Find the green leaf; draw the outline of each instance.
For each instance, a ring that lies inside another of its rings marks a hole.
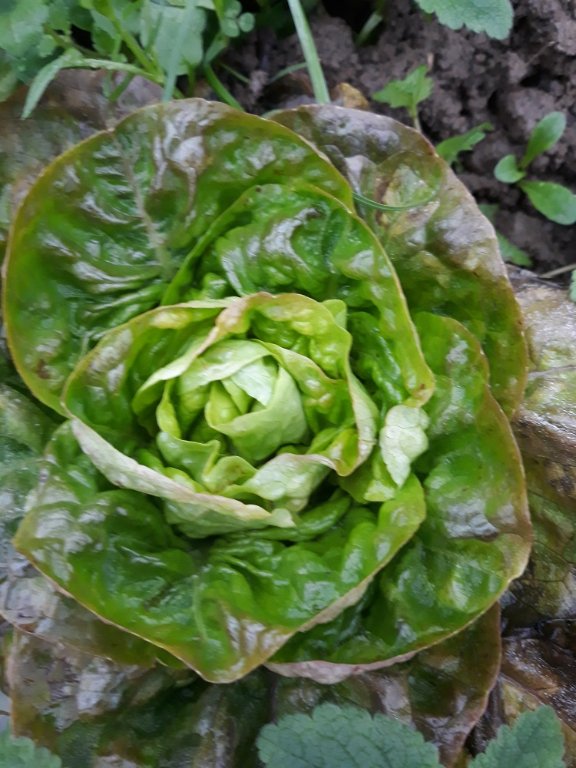
[[[571,300],[576,303],[576,271],[573,271],[571,275],[569,294]]]
[[[188,69],[199,65],[203,57],[203,34],[206,23],[206,12],[192,0],[188,0],[183,8],[174,5],[156,2],[155,0],[144,0],[140,18],[140,33],[143,46],[151,51],[164,72],[169,73],[173,71],[178,75],[187,73]]]
[[[60,758],[52,754],[46,748],[36,746],[33,741],[28,738],[22,737],[14,737],[7,730],[0,734],[0,764],[10,768],[61,768],[62,764]]]
[[[61,54],[61,55],[46,65],[37,73],[32,82],[29,89],[24,106],[22,116],[25,120],[30,115],[42,97],[46,89],[62,69],[73,66],[82,66],[84,57],[75,49],[70,49]]]
[[[274,114],[274,119],[290,127],[327,154],[338,168],[348,175],[355,188],[366,197],[391,206],[412,203],[410,209],[385,211],[362,210],[362,214],[384,246],[398,274],[412,312],[430,311],[458,319],[478,338],[490,362],[491,382],[495,396],[508,413],[514,413],[521,400],[525,382],[526,348],[522,335],[520,314],[501,259],[493,229],[482,215],[464,187],[418,133],[385,116],[356,111],[348,112],[344,123],[340,108],[324,107],[320,109],[302,107]],[[486,295],[490,295],[490,309],[486,303]],[[362,165],[358,167],[358,157],[362,157]]]
[[[68,411],[88,428],[75,427],[76,435],[98,468],[113,482],[139,490],[171,500],[170,512],[173,522],[182,521],[189,536],[201,536],[252,527],[294,525],[289,513],[301,511],[330,468],[340,476],[348,476],[367,458],[376,442],[376,407],[354,377],[347,360],[353,337],[337,323],[328,307],[298,294],[256,294],[240,300],[190,302],[184,307],[164,307],[141,316],[111,333],[81,362],[69,380],[64,398]],[[160,466],[145,468],[138,455],[155,445],[148,437],[139,441],[140,424],[145,423],[156,438]],[[114,385],[107,375],[125,355],[128,333],[132,358],[122,379]],[[167,481],[175,467],[193,482],[178,483],[178,475]],[[157,353],[151,358],[147,350],[153,344]],[[226,458],[227,439],[234,449]],[[91,431],[106,437],[109,447]],[[330,357],[321,353],[329,343]],[[88,388],[93,393],[89,401],[84,395]],[[250,327],[251,340],[243,336]]]
[[[531,181],[524,181],[519,185],[526,194],[535,208],[550,220],[563,225],[571,225],[576,223],[576,195],[563,185],[551,182]]]
[[[334,194],[351,208],[351,190],[337,171],[304,140],[277,124],[237,112],[223,105],[193,100],[149,107],[124,120],[114,130],[105,132],[76,147],[47,168],[15,221],[6,274],[7,285],[20,285],[19,290],[7,289],[7,326],[17,367],[33,394],[58,411],[62,385],[81,355],[103,332],[158,304],[166,288],[187,255],[217,217],[247,190],[270,180],[300,178]],[[72,167],[76,191],[57,203],[55,190],[69,177]],[[39,302],[48,302],[47,325],[34,322]],[[104,220],[92,215],[93,205],[108,212]],[[19,276],[33,273],[37,276],[32,282]],[[99,173],[101,168],[115,169],[112,175]],[[52,247],[57,240],[60,244],[57,259]],[[178,141],[169,139],[177,128]],[[111,228],[103,223],[110,216]],[[162,193],[156,186],[161,177]],[[156,147],[150,157],[148,147]]]
[[[551,112],[539,121],[532,131],[528,143],[526,150],[520,162],[520,168],[524,169],[538,156],[554,146],[564,133],[566,126],[566,118],[564,114],[560,112]]]
[[[49,11],[45,0],[5,0],[0,7],[0,48],[13,58],[24,58],[30,55],[43,37],[43,27],[48,18]]]
[[[524,571],[529,551],[529,526],[523,476],[518,451],[507,421],[486,387],[487,368],[475,338],[454,320],[423,313],[416,320],[425,355],[437,379],[437,389],[425,408],[431,423],[427,431],[431,448],[415,463],[415,469],[424,479],[428,515],[411,540],[378,577],[374,592],[327,624],[320,625],[294,637],[272,657],[269,667],[283,674],[324,674],[325,683],[340,679],[359,656],[366,663],[377,663],[378,659],[402,657],[433,642],[441,626],[463,626],[493,603],[511,580]],[[519,535],[509,533],[509,513],[513,508]],[[361,487],[349,488],[357,498]],[[367,484],[367,499],[372,486]]]
[[[496,231],[496,235],[500,252],[502,257],[505,262],[514,264],[521,267],[530,267],[532,264],[532,260],[528,253],[518,247],[514,244],[498,231]],[[498,209],[498,205],[486,204],[482,204],[478,207],[490,221],[493,222]]]
[[[275,649],[299,630],[329,617],[362,595],[375,574],[413,534],[424,516],[423,493],[415,477],[391,499],[374,510],[353,504],[340,493],[302,515],[302,529],[280,537],[257,531],[196,541],[177,535],[153,499],[135,491],[118,489],[105,482],[72,438],[66,424],[51,442],[43,468],[45,479],[15,540],[17,549],[26,553],[39,569],[104,620],[161,646],[214,682],[229,682],[243,676],[267,659]]]
[[[511,154],[502,158],[497,164],[494,169],[494,175],[500,182],[511,184],[516,183],[527,175],[518,167],[516,157]]]
[[[518,247],[502,234],[498,232],[496,232],[501,255],[505,262],[514,264],[521,267],[526,267],[528,268],[532,266],[532,259],[528,253],[522,249]]]
[[[6,100],[14,90],[18,82],[18,74],[9,58],[6,55],[4,51],[0,49],[0,102]]]
[[[497,733],[496,739],[491,742],[485,752],[474,759],[471,764],[471,768],[528,768],[565,768],[563,736],[560,721],[551,707],[541,707],[535,711],[521,714],[512,726],[502,726]]]
[[[431,95],[433,87],[433,80],[427,76],[428,69],[426,65],[421,65],[410,72],[404,79],[391,81],[382,89],[372,94],[374,100],[385,103],[395,108],[402,107],[406,108],[413,119],[417,116],[417,106]]]
[[[449,138],[441,142],[436,146],[436,150],[441,157],[450,165],[454,163],[462,152],[469,151],[473,149],[476,145],[486,137],[486,132],[493,130],[492,124],[485,122],[460,135]]]
[[[440,22],[452,29],[460,29],[463,25],[475,32],[484,32],[489,36],[499,40],[507,37],[511,31],[513,19],[513,9],[509,0],[487,0],[480,2],[473,0],[460,0],[456,3],[452,0],[416,0],[421,9],[428,13],[436,13]]]
[[[277,724],[264,726],[257,741],[260,758],[266,766],[277,768],[439,768],[437,750],[431,745],[426,743],[420,734],[392,718],[377,714],[373,718],[367,712],[351,707],[338,707],[329,703],[316,707],[311,716],[298,714],[284,716]]]

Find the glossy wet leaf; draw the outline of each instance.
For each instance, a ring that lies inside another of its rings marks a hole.
[[[360,672],[335,685],[323,685],[306,679],[280,678],[276,684],[276,716],[290,713],[309,712],[322,701],[341,705],[353,705],[371,712],[379,711],[416,727],[426,739],[438,747],[442,765],[453,766],[466,738],[485,708],[487,698],[500,668],[500,638],[499,613],[497,605],[463,632],[418,654],[410,661],[373,672]]]
[[[576,499],[576,467],[574,459],[576,451],[576,307],[562,290],[534,280],[518,280],[518,298],[524,314],[531,365],[525,399],[513,425],[523,454],[535,462],[543,473],[544,478],[561,497]]]
[[[136,78],[118,100],[112,104],[103,94],[104,72],[69,71],[61,74],[49,87],[43,99],[33,115],[24,122],[21,117],[26,94],[23,89],[12,96],[9,101],[0,105],[0,261],[3,257],[9,224],[19,202],[43,167],[59,154],[96,131],[106,127],[108,121],[113,121],[138,107],[158,99],[158,89],[149,82]]]
[[[135,666],[119,665],[42,642],[17,633],[10,650],[10,682],[14,706],[14,729],[20,734],[33,735],[37,741],[48,746],[61,757],[64,768],[106,768],[111,765],[130,768],[177,768],[183,765],[199,768],[218,765],[224,768],[257,768],[255,740],[259,727],[268,720],[273,684],[260,672],[235,685],[213,686],[188,673],[184,675],[163,669],[144,670]]]
[[[6,311],[8,333],[16,365],[35,396],[59,410],[59,393],[73,366],[103,332],[158,304],[168,283],[176,273],[186,255],[214,220],[247,189],[279,178],[285,183],[294,178],[308,181],[351,204],[350,191],[340,175],[302,139],[276,124],[235,112],[224,105],[194,100],[160,105],[135,113],[111,130],[100,133],[61,156],[42,175],[20,209],[14,225],[7,268]],[[39,326],[34,320],[39,311],[47,320]]]
[[[406,210],[382,212],[366,209],[363,215],[382,242],[396,269],[412,312],[425,310],[453,317],[463,323],[479,339],[490,362],[491,382],[495,396],[509,414],[521,401],[525,378],[526,353],[521,333],[520,315],[500,257],[493,229],[479,212],[471,196],[419,133],[383,116],[328,106],[313,106],[275,113],[274,118],[307,138],[323,151],[350,180],[355,190],[372,199],[390,205],[411,204]]]
[[[255,532],[194,541],[177,536],[151,498],[132,491],[114,489],[100,476],[74,442],[66,426],[56,435],[43,469],[48,477],[18,534],[15,544],[47,575],[97,615],[170,651],[211,680],[222,682],[239,678],[264,661],[295,632],[339,611],[359,599],[376,572],[414,532],[424,513],[421,491],[415,477],[375,514],[371,509],[353,505],[340,495],[304,514],[301,535],[283,535],[284,541]]]
[[[504,640],[502,673],[503,683],[512,687],[515,695],[517,710],[531,709],[536,704],[545,704],[553,708],[567,730],[569,748],[566,754],[570,765],[574,765],[576,755],[573,750],[576,740],[576,717],[575,698],[576,682],[574,674],[575,665],[574,643],[575,637],[573,621],[558,621],[543,625],[544,632],[539,636],[512,636]]]
[[[230,683],[273,658],[274,668],[328,682],[403,660],[461,631],[488,610],[525,564],[529,544],[522,471],[505,417],[489,394],[487,367],[474,336],[446,314],[459,316],[480,339],[492,359],[498,395],[511,410],[524,380],[517,311],[500,263],[490,253],[491,232],[429,146],[391,123],[396,149],[386,156],[361,190],[395,209],[366,216],[405,273],[413,310],[420,300],[437,314],[420,314],[414,329],[393,268],[375,235],[351,211],[351,189],[322,155],[282,126],[194,100],[144,110],[64,154],[50,166],[25,199],[14,228],[7,268],[9,335],[19,369],[38,396],[71,415],[82,452],[67,426],[53,440],[43,465],[43,479],[16,538],[18,548],[61,589],[124,635],[152,643],[168,664],[170,653],[211,681]],[[410,252],[428,290],[410,279]],[[484,309],[489,288],[492,315]],[[33,286],[22,275],[36,275]]]
[[[430,418],[430,449],[416,464],[416,471],[423,475],[428,516],[408,545],[381,573],[372,592],[333,621],[296,636],[271,659],[271,668],[284,674],[307,674],[330,683],[349,673],[349,666],[376,664],[379,659],[398,659],[469,623],[497,599],[509,582],[523,571],[528,557],[530,538],[523,475],[517,450],[508,423],[486,387],[487,366],[475,339],[455,321],[423,314],[416,318],[425,355],[437,379],[437,390],[425,409]],[[469,478],[465,486],[460,482],[463,477]]]
[[[499,682],[498,689],[503,719],[507,723],[513,723],[521,713],[534,710],[542,706],[542,702],[535,693],[524,687],[517,681],[502,677]],[[576,730],[568,725],[560,708],[554,707],[555,711],[560,720],[565,747],[565,758],[566,768],[574,768],[576,764]],[[543,679],[545,689],[547,684]],[[568,688],[567,695],[571,695]]]
[[[210,686],[197,678],[166,670],[146,670],[99,660],[55,644],[50,645],[17,633],[10,649],[10,682],[14,706],[14,724],[18,733],[31,736],[60,755],[66,768],[104,768],[112,758],[131,768],[175,768],[183,763],[199,768],[217,764],[223,768],[256,768],[259,764],[255,743],[259,728],[285,714],[310,711],[322,702],[363,709],[369,713],[383,712],[419,729],[425,738],[438,746],[444,765],[451,765],[462,741],[480,713],[498,666],[498,611],[492,611],[462,635],[460,644],[450,639],[401,666],[379,672],[359,674],[336,686],[321,685],[308,680],[278,678],[270,673],[256,672],[237,684]]]

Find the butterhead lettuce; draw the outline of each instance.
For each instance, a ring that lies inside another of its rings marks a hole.
[[[386,194],[400,195],[379,218],[355,213],[351,187],[324,155],[287,127],[199,100],[146,108],[67,152],[48,167],[20,205],[8,250],[5,299],[9,342],[19,372],[35,396],[67,419],[48,445],[38,484],[14,543],[50,580],[97,616],[173,656],[212,682],[232,682],[265,663],[278,672],[333,682],[358,671],[386,666],[459,632],[489,609],[527,562],[529,537],[523,474],[516,445],[498,400],[510,412],[522,392],[525,352],[511,290],[498,266],[483,273],[464,250],[464,222],[441,212],[457,195],[445,168],[436,157],[417,158],[401,130],[395,133],[397,152],[387,188],[369,192],[389,204]],[[483,287],[496,286],[495,321],[486,320],[474,288],[468,305],[451,312],[470,287],[474,269]],[[387,251],[389,246],[406,279],[408,302]],[[433,273],[428,300],[416,290]],[[346,153],[337,142],[329,146],[341,161]]]

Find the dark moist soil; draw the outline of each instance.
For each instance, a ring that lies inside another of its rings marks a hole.
[[[455,170],[480,202],[497,204],[499,208],[495,221],[496,228],[532,257],[536,271],[542,272],[576,262],[576,226],[558,226],[537,213],[519,190],[496,181],[492,171],[498,160],[508,153],[522,154],[531,130],[539,119],[553,110],[565,113],[569,126],[560,142],[530,166],[530,178],[562,183],[576,192],[576,0],[516,0],[513,32],[507,41],[495,41],[482,34],[447,29],[431,17],[425,17],[411,0],[386,0],[387,19],[370,44],[359,49],[355,44],[353,27],[359,29],[371,9],[369,1],[325,0],[325,6],[316,10],[312,18],[313,33],[330,89],[347,82],[367,97],[393,79],[402,78],[415,67],[427,62],[434,81],[433,94],[419,107],[423,133],[435,143],[454,135],[463,133],[484,121],[493,124],[494,131],[470,153],[463,154]],[[273,108],[313,102],[309,80],[304,70],[271,82],[277,72],[303,59],[296,36],[281,37],[261,30],[231,54],[229,62],[251,80],[249,87],[231,78],[227,83],[246,109],[261,114]],[[370,101],[369,108],[409,123],[407,112]]]

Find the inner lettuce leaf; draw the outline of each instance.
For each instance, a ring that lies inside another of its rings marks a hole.
[[[75,363],[105,331],[159,304],[164,290],[179,269],[181,262],[212,222],[246,190],[259,184],[300,179],[336,196],[345,206],[352,207],[351,190],[341,174],[306,141],[284,127],[266,120],[238,112],[222,104],[194,100],[154,105],[133,113],[114,128],[100,132],[67,151],[46,168],[23,201],[15,217],[7,253],[5,291],[6,323],[12,355],[22,377],[37,398],[59,411],[59,394]]]
[[[293,515],[309,507],[312,495],[330,472],[347,477],[370,456],[375,445],[379,418],[378,408],[350,369],[349,356],[353,336],[344,328],[346,306],[337,299],[321,304],[299,294],[256,294],[251,297],[191,303],[155,309],[110,332],[80,364],[69,380],[64,398],[79,443],[110,482],[164,498],[167,519],[195,538],[249,527],[297,525]]]

